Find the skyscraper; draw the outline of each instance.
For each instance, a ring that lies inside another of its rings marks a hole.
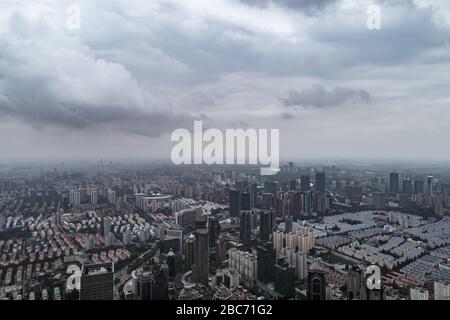
[[[426,191],[428,195],[432,195],[433,193],[433,176],[429,175],[427,179],[427,189]]]
[[[297,220],[300,218],[302,205],[302,196],[301,192],[293,192],[290,196],[288,202],[289,210],[288,208],[289,215],[293,216],[293,220]]]
[[[155,275],[149,267],[138,269],[132,272],[132,279],[134,283],[134,300],[152,300],[156,299],[155,292],[156,294],[156,282]]]
[[[300,181],[300,188],[301,192],[305,192],[310,191],[310,177],[307,175],[303,175],[305,176],[301,176]]]
[[[307,282],[307,300],[326,300],[326,289],[325,276],[323,268],[319,264],[318,262],[314,261],[312,264],[308,273]]]
[[[278,182],[266,181],[264,184],[264,193],[271,193],[275,198],[278,190]]]
[[[402,181],[402,193],[410,195],[413,193],[413,188],[412,181],[408,179]]]
[[[241,243],[245,245],[249,245],[250,244],[251,236],[251,213],[252,212],[243,210],[240,214],[240,239]]]
[[[306,279],[308,270],[307,267],[307,254],[293,248],[287,248],[285,250],[286,262],[288,262],[290,266],[291,266],[295,268],[295,275],[298,280],[301,280]]]
[[[284,299],[289,299],[294,297],[295,293],[295,269],[287,263],[283,261],[279,261],[275,266],[275,276],[274,287],[275,291],[282,295]]]
[[[399,174],[395,172],[391,172],[389,176],[389,186],[390,184],[389,192],[392,194],[398,194],[399,192]]]
[[[414,194],[420,194],[424,193],[424,181],[422,180],[415,180],[414,183]]]
[[[166,255],[166,259],[168,267],[169,276],[172,280],[175,276],[177,271],[176,264],[176,259],[175,254],[171,248],[168,253]]]
[[[261,208],[264,210],[269,210],[273,208],[274,206],[274,198],[272,194],[270,193],[264,193],[262,197]]]
[[[258,246],[257,249],[257,277],[258,281],[260,281],[264,283],[268,283],[274,281],[274,271],[276,260],[276,255],[275,251],[272,247],[272,243],[268,242]]]
[[[362,272],[360,268],[356,266],[353,266],[348,270],[346,282],[347,286],[347,299],[351,300],[356,299],[360,299],[361,286],[362,282]]]
[[[309,216],[311,215],[312,211],[311,207],[312,201],[312,199],[311,192],[307,191],[309,192],[306,192],[301,195],[302,203],[302,211],[304,215]]]
[[[316,172],[315,177],[315,191],[321,192],[325,192],[326,188],[326,177],[325,172]]]
[[[207,219],[207,224],[209,241],[209,245],[210,247],[214,247],[216,244],[217,239],[219,234],[220,227],[217,218],[209,216]]]
[[[297,187],[297,182],[294,178],[293,180],[290,180],[289,183],[289,187],[290,191],[296,191]]]
[[[244,193],[241,193],[241,210],[250,210],[251,208],[251,197],[250,193],[246,192],[242,192]]]
[[[209,265],[209,251],[208,230],[204,229],[200,229],[195,232],[194,253],[193,278],[194,282],[203,284],[207,286],[208,285]]]
[[[184,257],[185,261],[184,262],[185,270],[187,271],[192,270],[192,267],[194,263],[195,251],[195,237],[192,233],[187,239],[185,242],[184,247]]]
[[[230,215],[233,217],[238,217],[240,212],[241,208],[240,191],[239,191],[235,189],[231,189],[229,195],[229,201]]]
[[[292,232],[293,228],[293,220],[292,216],[288,216],[290,215],[286,216],[285,221],[285,232],[288,233]]]
[[[101,263],[95,264],[83,265],[81,273],[80,284],[80,300],[113,300],[114,276],[114,263]]]
[[[260,225],[259,236],[260,240],[265,241],[269,241],[272,233],[272,215],[270,211],[262,211],[260,215]]]
[[[373,194],[372,192],[372,205],[373,205],[375,209],[384,209],[386,205],[386,201],[385,194],[383,193],[378,192],[374,192]]]
[[[222,267],[223,263],[226,259],[227,249],[228,251],[227,245],[227,241],[223,236],[219,236],[218,240],[216,241],[215,254],[215,259],[216,265],[220,268]]]
[[[257,201],[258,191],[257,184],[255,183],[250,186],[250,208],[252,209],[257,208]]]

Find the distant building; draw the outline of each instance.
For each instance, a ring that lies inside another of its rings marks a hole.
[[[302,280],[306,279],[308,270],[307,267],[307,255],[304,253],[295,249],[289,248],[285,250],[285,252],[286,262],[295,269],[295,276],[298,280]]]
[[[240,278],[237,270],[230,268],[232,269],[225,269],[223,275],[223,281],[226,288],[231,289],[236,289],[239,285]]]
[[[315,177],[315,191],[321,192],[325,192],[326,190],[326,177],[325,172],[316,172]]]
[[[178,239],[178,245],[176,245],[176,248],[171,248],[175,251],[178,251],[183,252],[183,229],[182,229],[175,226],[173,228],[166,230],[166,236],[170,238],[173,238]]]
[[[264,283],[274,282],[274,271],[276,260],[276,252],[273,250],[271,242],[257,246],[257,280]]]
[[[258,200],[257,202],[258,196],[258,188],[256,183],[255,183],[250,186],[250,208],[253,209],[258,207]]]
[[[91,191],[91,204],[93,205],[97,205],[98,203],[98,191],[95,189]]]
[[[153,264],[153,265],[138,269],[133,271],[131,275],[132,277],[134,293],[134,300],[164,300],[168,299],[168,284],[165,278],[165,272],[164,265]]]
[[[191,270],[194,263],[195,247],[195,237],[192,233],[187,239],[185,242],[184,247],[184,256],[185,260],[184,262],[186,271]]]
[[[271,237],[272,233],[272,213],[269,211],[262,211],[260,215],[260,224],[259,235],[259,239],[263,241],[269,241]]]
[[[301,192],[305,192],[310,191],[310,176],[305,175],[300,177],[300,190]]]
[[[79,190],[71,190],[69,194],[69,201],[72,207],[75,208],[79,207],[81,203],[81,194]]]
[[[283,296],[283,298],[288,299],[293,298],[295,294],[295,268],[291,267],[288,263],[280,262],[275,265],[275,278],[274,287],[275,291]]]
[[[251,197],[250,193],[246,192],[242,192],[240,196],[241,196],[241,210],[250,210],[251,208]]]
[[[222,267],[224,261],[226,261],[227,249],[227,242],[225,238],[221,236],[220,235],[217,241],[216,240],[215,253],[215,261],[216,265],[220,268]]]
[[[309,190],[308,192],[302,193],[301,198],[302,207],[302,211],[303,215],[307,216],[311,216],[312,212],[312,194]]]
[[[194,282],[203,284],[208,286],[209,266],[209,251],[208,230],[204,229],[200,229],[195,232],[194,253],[193,278]]]
[[[435,282],[434,283],[434,299],[437,300],[450,300],[450,282],[445,281],[437,281]]]
[[[411,195],[409,194],[403,194],[403,193],[399,195],[399,206],[403,208],[407,208],[410,207],[411,203]]]
[[[384,193],[383,193],[376,192],[372,193],[372,204],[374,208],[380,210],[380,209],[384,209],[386,206],[386,197]]]
[[[411,195],[413,192],[413,188],[412,181],[408,179],[402,181],[402,193],[405,194]]]
[[[423,288],[410,288],[410,300],[429,300],[429,294],[427,289]]]
[[[326,300],[326,284],[324,271],[318,262],[314,261],[312,264],[308,273],[307,280],[307,300]]]
[[[389,192],[392,194],[398,194],[399,192],[399,174],[395,172],[391,172],[389,175],[389,187],[390,185]]]
[[[109,203],[113,205],[117,204],[116,203],[116,193],[115,191],[110,189],[111,190],[108,190],[107,198]]]
[[[281,230],[275,230],[273,233],[273,239],[274,247],[278,255],[283,255],[285,247],[286,248],[296,249],[304,253],[308,253],[314,246],[315,242],[314,237],[314,230],[311,228],[297,228],[292,232],[286,233]]]
[[[361,292],[362,278],[362,272],[360,268],[356,266],[353,266],[348,270],[346,282],[347,290],[347,299],[350,300],[359,300],[361,296]]]
[[[209,216],[207,219],[207,226],[209,238],[209,245],[210,247],[214,247],[218,238],[220,229],[219,220],[218,222],[217,218]]]
[[[175,213],[175,220],[178,225],[184,228],[188,227],[192,227],[195,223],[196,219],[196,217],[200,215],[202,211],[202,207],[194,207],[192,208],[184,209],[179,211]]]
[[[94,249],[95,247],[96,239],[95,235],[91,234],[88,237],[87,249],[90,250]]]
[[[297,189],[297,181],[295,180],[290,180],[289,183],[289,187],[290,191],[296,191]]]
[[[290,172],[294,172],[294,163],[293,162],[289,162],[288,165],[288,171]]]
[[[80,300],[113,300],[114,278],[114,263],[101,263],[95,264],[83,265],[81,273],[80,284]]]
[[[233,217],[238,217],[240,213],[241,207],[240,191],[235,189],[231,189],[229,195],[229,201],[230,215]]]
[[[257,278],[257,256],[251,252],[241,251],[236,248],[231,248],[228,252],[229,262],[228,264],[230,268],[233,268],[239,272],[240,278],[245,280],[252,287],[253,283]]]
[[[132,278],[134,286],[134,300],[152,300],[154,283],[155,282],[153,273],[149,270],[138,269],[132,272]]]
[[[274,198],[273,194],[269,193],[265,193],[262,195],[262,199],[261,206],[262,210],[271,210],[274,206]]]
[[[415,180],[414,183],[414,194],[423,194],[424,192],[424,181],[422,180]]]
[[[293,230],[293,220],[292,216],[289,216],[289,215],[285,217],[285,232],[288,233],[292,232]]]
[[[5,228],[5,226],[6,220],[4,215],[2,214],[0,214],[0,232],[3,232]]]
[[[109,234],[111,231],[111,225],[112,221],[110,217],[106,217],[103,219],[104,233],[103,231],[104,235],[105,235]]]
[[[432,195],[433,193],[433,176],[429,175],[427,179],[427,188],[426,192],[428,195]]]
[[[251,225],[251,220],[252,216],[250,211],[241,211],[240,216],[240,239],[241,243],[245,245],[249,245],[251,240],[251,230],[252,232]]]
[[[166,259],[168,267],[168,271],[170,279],[174,279],[176,275],[177,271],[176,261],[176,257],[174,252],[171,248],[168,253],[166,255]]]
[[[264,193],[270,193],[274,196],[272,197],[276,197],[278,189],[278,182],[267,181],[265,182],[264,183]]]

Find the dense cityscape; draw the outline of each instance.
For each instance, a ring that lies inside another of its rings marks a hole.
[[[380,320],[392,314],[389,305],[399,312],[399,318],[411,319],[405,312],[423,311],[425,318],[450,299],[450,0],[0,0],[0,317],[6,318],[8,306],[15,317],[29,311],[29,319],[38,316],[110,318],[151,317],[211,318],[216,317],[287,317],[324,318],[377,316]]]
[[[17,300],[112,300],[364,300],[450,300],[450,171],[443,166],[409,165],[354,164],[348,163],[329,165],[286,163],[275,176],[260,176],[258,168],[249,166],[184,166],[106,161],[81,162],[46,164],[2,165],[0,172],[0,299]],[[366,269],[372,265],[380,266],[381,274],[381,288],[368,290]]]

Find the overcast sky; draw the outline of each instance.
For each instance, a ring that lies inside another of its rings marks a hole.
[[[421,159],[450,160],[450,1],[446,0],[198,0],[187,1],[164,0],[71,0],[1,0],[0,5],[0,159],[145,157],[170,159],[170,133],[176,128],[193,128],[193,119],[202,119],[205,126],[221,128],[280,128],[281,159],[340,158]],[[381,30],[369,30],[366,26],[368,5],[379,5],[381,12]],[[67,27],[67,8],[74,3],[81,9],[81,28],[75,31]]]

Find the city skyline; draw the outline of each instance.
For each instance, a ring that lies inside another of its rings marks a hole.
[[[374,167],[309,165],[288,162],[275,176],[262,176],[256,167],[236,166],[121,164],[100,161],[96,163],[53,165],[22,165],[0,170],[0,300],[170,300],[175,304],[189,300],[264,301],[269,305],[276,300],[289,300],[299,303],[305,300],[449,300],[450,274],[448,259],[450,252],[450,173],[448,169],[406,168],[391,169],[380,165]]]
[[[450,300],[450,89],[450,0],[0,0],[0,306],[3,301],[72,301],[111,300],[128,314],[137,305],[144,306],[146,314],[181,315],[209,318],[221,315],[238,316],[301,314],[310,306],[316,315],[328,309],[336,316],[338,308],[319,308],[309,301],[376,300]],[[152,301],[143,304],[123,305],[125,300]],[[355,304],[341,313],[358,315]],[[104,318],[108,306],[98,307]]]

